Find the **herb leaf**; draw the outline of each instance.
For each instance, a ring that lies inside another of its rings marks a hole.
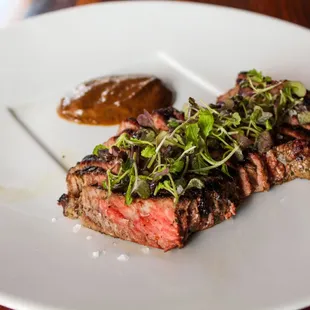
[[[200,189],[204,188],[204,184],[200,179],[196,178],[192,178],[188,183],[184,190],[183,189],[183,194],[188,190],[192,188],[195,188]]]
[[[168,126],[171,128],[175,128],[181,124],[175,119],[170,119],[168,122]]]
[[[132,188],[135,180],[135,176],[131,174],[128,186],[126,191],[125,198],[125,202],[128,206],[129,205],[132,203],[133,199],[131,193],[132,195]]]
[[[310,111],[304,111],[306,112],[302,112],[297,115],[299,123],[302,125],[306,124],[310,124]]]
[[[297,81],[289,81],[285,84],[290,87],[291,87],[292,91],[295,95],[299,97],[303,97],[305,96],[307,91],[305,87],[301,82]]]
[[[149,146],[149,145],[141,151],[141,155],[146,158],[151,158],[154,154],[155,156],[155,147],[153,146]]]
[[[238,112],[234,112],[232,116],[232,117],[234,121],[232,124],[235,126],[238,126],[240,124],[241,120],[241,118]]]
[[[200,154],[198,154],[192,159],[191,164],[191,166],[193,170],[198,171],[202,170],[202,169],[207,167],[208,165],[203,159]]]
[[[169,170],[172,173],[178,173],[182,171],[184,167],[184,161],[182,160],[177,160],[175,161],[174,161]]]
[[[105,145],[101,144],[100,144],[96,146],[95,147],[93,151],[93,154],[97,156],[98,156],[98,154],[99,150],[103,150],[108,149]]]
[[[136,177],[135,180],[131,193],[131,194],[136,193],[143,199],[146,199],[150,197],[150,193],[151,194],[149,185],[147,181],[142,179],[138,177]]]
[[[193,123],[195,124],[189,124],[186,128],[186,132],[185,132],[187,143],[187,145],[191,144],[190,148],[193,145],[198,144],[198,138],[199,128],[197,123]]]
[[[165,181],[158,183],[158,184],[155,189],[154,194],[156,196],[160,190],[165,190],[171,193],[172,194],[174,194],[173,191],[170,181],[171,180],[165,180]]]
[[[270,129],[271,131],[273,127],[272,126],[268,118],[265,123],[266,130],[270,131]]]
[[[150,113],[146,110],[144,110],[144,113],[139,115],[137,118],[137,121],[141,126],[146,127],[155,128],[153,119]]]
[[[228,167],[226,164],[223,164],[221,168],[221,171],[228,176],[231,177],[231,176],[229,172]]]
[[[210,111],[206,110],[202,111],[199,114],[198,124],[204,137],[204,138],[208,137],[213,127],[214,122],[214,118]],[[198,135],[198,132],[197,133]]]

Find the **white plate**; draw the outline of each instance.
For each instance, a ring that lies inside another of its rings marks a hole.
[[[310,229],[309,182],[299,180],[274,188],[270,192],[256,195],[246,203],[235,218],[194,236],[185,248],[164,253],[154,249],[145,255],[141,246],[107,237],[83,228],[76,234],[72,230],[76,222],[63,218],[55,200],[65,191],[65,173],[55,159],[65,167],[71,166],[84,155],[91,152],[94,145],[105,140],[116,131],[116,127],[88,127],[67,122],[57,117],[55,110],[60,98],[82,80],[112,73],[153,73],[174,86],[178,93],[176,105],[180,108],[190,95],[210,103],[218,94],[232,86],[237,72],[255,67],[277,78],[300,79],[310,88],[310,32],[300,27],[273,19],[236,10],[198,4],[155,2],[113,3],[75,8],[31,19],[0,32],[0,136],[1,140],[0,161],[0,304],[20,309],[151,309],[268,309],[275,308],[290,309],[310,305]],[[91,258],[92,251],[107,251],[97,259]],[[128,262],[121,262],[116,259],[121,253],[129,256]],[[12,110],[28,130],[14,119],[8,109]],[[91,240],[85,240],[88,235],[94,236]]]

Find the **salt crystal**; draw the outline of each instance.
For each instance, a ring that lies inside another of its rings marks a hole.
[[[81,109],[77,109],[74,113],[79,116],[83,115],[84,111]]]
[[[86,237],[86,240],[91,240],[92,239],[92,235],[91,237],[90,235]]]
[[[81,229],[81,224],[76,224],[73,228],[73,232],[76,233]]]
[[[118,261],[125,262],[129,260],[129,256],[125,254],[122,254],[118,256],[117,259]]]
[[[117,245],[116,242],[113,242],[112,245],[115,246]]]
[[[103,255],[104,255],[108,252],[106,250],[102,250],[101,253]]]
[[[94,258],[98,258],[100,256],[100,252],[99,251],[96,251],[92,252],[92,257]]]
[[[283,197],[280,199],[280,203],[284,203],[284,202],[286,198],[287,197]]]
[[[149,254],[150,250],[148,247],[143,247],[142,249],[141,247],[141,251],[145,254]]]
[[[53,218],[51,219],[52,223],[54,223],[58,220],[55,218]]]

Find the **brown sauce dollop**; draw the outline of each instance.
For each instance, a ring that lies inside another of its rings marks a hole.
[[[57,111],[62,118],[79,123],[95,125],[113,125],[118,124],[123,120],[129,117],[135,117],[142,113],[145,109],[150,112],[156,109],[167,107],[172,104],[172,93],[158,78],[151,76],[115,76],[111,77],[104,77],[88,81],[79,85],[74,91],[73,95],[62,98],[60,105]]]

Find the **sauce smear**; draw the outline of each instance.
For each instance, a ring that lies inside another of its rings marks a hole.
[[[144,109],[150,112],[156,109],[167,107],[172,104],[172,92],[167,88],[163,84],[159,79],[153,76],[115,76],[111,77],[104,77],[88,81],[79,85],[74,91],[73,95],[62,98],[60,105],[57,111],[62,118],[79,123],[94,125],[113,125],[118,124],[125,119],[129,117],[135,117],[144,112]]]

